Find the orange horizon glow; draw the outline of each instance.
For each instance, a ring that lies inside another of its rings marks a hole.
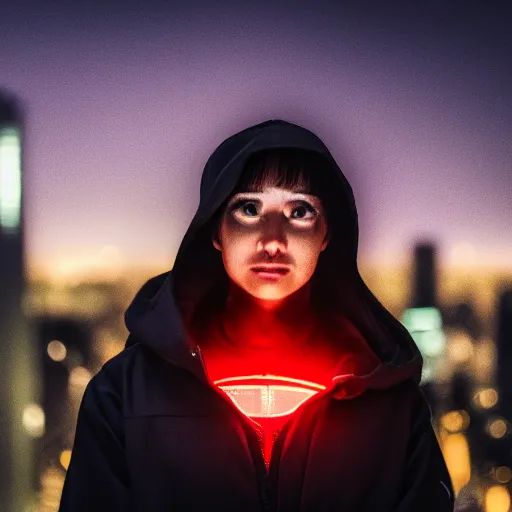
[[[168,258],[163,255],[157,255],[153,258],[139,261],[129,261],[123,255],[119,248],[113,245],[106,245],[98,251],[79,252],[75,254],[71,253],[61,253],[46,260],[31,262],[29,256],[26,268],[28,277],[32,280],[45,280],[53,282],[73,281],[103,278],[109,280],[114,277],[122,279],[124,274],[136,270],[144,273],[159,272],[172,269],[174,258]],[[495,261],[477,260],[458,263],[438,257],[438,266],[439,272],[471,273],[471,272],[501,274],[512,276],[512,266],[509,259],[504,257],[502,262]],[[383,260],[369,260],[359,257],[359,265],[361,272],[375,270],[394,272],[404,271],[410,268],[412,261],[394,262]]]

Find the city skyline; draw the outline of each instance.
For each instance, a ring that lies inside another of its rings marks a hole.
[[[510,268],[512,259],[512,193],[510,127],[512,123],[508,27],[509,13],[471,7],[409,6],[397,2],[398,9],[322,5],[288,11],[284,7],[238,6],[214,12],[213,7],[187,7],[152,1],[143,7],[109,5],[69,6],[59,1],[44,9],[28,2],[13,6],[0,22],[5,38],[0,86],[20,99],[25,119],[24,171],[27,259],[29,273],[89,274],[100,265],[169,268],[197,204],[199,178],[208,157],[223,139],[246,126],[271,118],[282,118],[311,128],[324,140],[353,185],[360,216],[360,262],[372,266],[407,265],[414,244],[423,239],[437,243],[441,266]]]

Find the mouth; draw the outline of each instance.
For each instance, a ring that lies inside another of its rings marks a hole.
[[[275,280],[280,278],[289,273],[289,268],[281,266],[259,266],[251,268],[252,271],[260,277],[262,278]]]

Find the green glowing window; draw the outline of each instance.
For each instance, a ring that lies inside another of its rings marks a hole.
[[[446,340],[443,330],[441,313],[437,308],[431,307],[425,307],[423,308],[410,308],[405,311],[402,318],[402,323],[410,333],[421,353],[424,361],[422,376],[422,382],[426,382],[433,379],[435,374],[435,370],[439,357],[445,348]]]
[[[0,128],[0,229],[7,231],[18,231],[20,222],[21,196],[21,153],[20,134],[18,129],[14,128]]]

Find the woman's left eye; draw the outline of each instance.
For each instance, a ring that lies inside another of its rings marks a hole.
[[[311,205],[305,204],[301,204],[293,209],[292,211],[291,218],[294,219],[310,219],[314,218],[316,214],[316,210]],[[298,212],[298,216],[294,215]]]

